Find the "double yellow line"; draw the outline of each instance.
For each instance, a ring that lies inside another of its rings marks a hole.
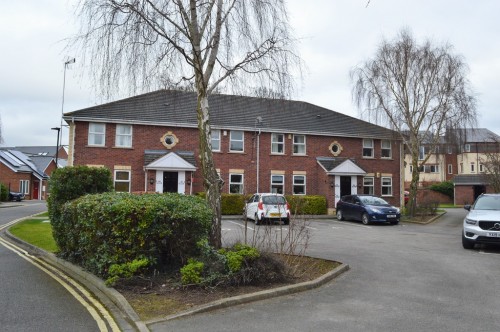
[[[12,251],[50,276],[60,284],[78,301],[83,305],[97,323],[98,327],[101,332],[119,332],[120,330],[114,319],[107,309],[86,289],[81,285],[64,273],[41,259],[28,253],[27,251],[0,237],[0,244]],[[22,219],[19,219],[0,226],[0,231],[20,221]]]

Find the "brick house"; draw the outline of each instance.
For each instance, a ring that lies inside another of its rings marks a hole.
[[[434,152],[430,151],[429,147],[424,144],[420,149],[419,160],[423,160],[426,156],[430,154],[428,161],[420,169],[419,187],[424,188],[432,184],[447,181],[453,181],[455,190],[454,203],[458,205],[470,204],[482,193],[491,191],[486,177],[484,164],[487,159],[487,153],[500,153],[500,137],[486,128],[468,128],[466,129],[459,129],[462,143],[449,143],[444,136]],[[404,179],[411,179],[411,155],[405,154],[405,164]],[[405,181],[405,188],[409,188],[409,181]],[[458,136],[455,132],[454,136]]]
[[[209,97],[212,132],[212,147],[216,167],[225,184],[222,192],[246,194],[257,192],[274,192],[298,195],[324,195],[327,199],[329,212],[333,212],[336,202],[342,194],[369,193],[381,196],[399,207],[401,200],[401,142],[393,131],[352,117],[304,102],[215,94]],[[198,155],[197,102],[195,93],[166,90],[153,92],[64,114],[64,120],[70,125],[69,138],[68,165],[86,165],[109,168],[113,174],[116,191],[176,192],[190,194],[204,191]]]

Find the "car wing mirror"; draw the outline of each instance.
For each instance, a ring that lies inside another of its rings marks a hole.
[[[466,209],[468,211],[472,210],[471,209],[471,205],[470,204],[466,204],[465,206],[464,204],[464,209]]]

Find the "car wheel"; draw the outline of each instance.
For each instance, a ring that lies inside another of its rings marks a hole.
[[[258,218],[258,216],[259,215],[255,214],[254,219],[255,225],[260,225],[261,223]]]
[[[362,222],[364,225],[368,225],[369,223],[369,218],[368,214],[364,213],[363,214],[362,216],[361,220],[362,218]]]
[[[472,241],[466,238],[464,234],[462,232],[462,244],[464,249],[473,249],[475,244],[474,241]]]
[[[345,219],[341,210],[339,208],[336,213],[336,215],[337,219],[341,221]]]
[[[284,219],[284,225],[289,225],[290,221],[289,219]]]

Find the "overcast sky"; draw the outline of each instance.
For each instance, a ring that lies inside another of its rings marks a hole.
[[[479,126],[500,134],[500,44],[498,36],[500,29],[500,0],[371,0],[367,7],[368,0],[289,0],[288,5],[291,22],[296,36],[300,38],[300,53],[308,68],[298,94],[292,99],[305,101],[353,116],[358,117],[358,112],[351,100],[351,83],[348,71],[373,56],[382,38],[393,39],[401,28],[408,27],[419,42],[427,38],[438,44],[447,42],[453,45],[455,53],[463,55],[470,68],[469,77],[478,100]],[[79,65],[78,54],[72,54],[65,50],[66,43],[64,39],[69,37],[77,30],[72,8],[77,0],[34,0],[8,1],[2,0],[0,15],[0,103],[0,117],[2,125],[3,146],[56,145],[56,132],[50,128],[59,126],[62,107],[64,61],[74,56],[77,61],[66,70],[66,79],[64,113],[102,103],[95,96],[88,82],[86,70]],[[67,145],[67,130],[62,141]]]

